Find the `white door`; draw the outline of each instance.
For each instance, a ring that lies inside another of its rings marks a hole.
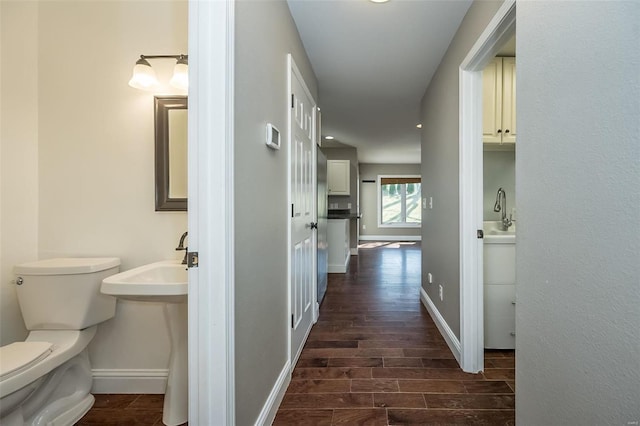
[[[291,349],[291,367],[294,367],[311,328],[313,320],[313,307],[316,301],[315,289],[316,273],[315,275],[316,249],[314,230],[317,226],[315,193],[316,181],[314,130],[313,114],[315,103],[290,55],[290,66],[290,136],[289,163],[291,216],[290,221],[290,263]]]

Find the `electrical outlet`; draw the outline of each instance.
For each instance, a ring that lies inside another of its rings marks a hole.
[[[433,209],[433,198],[431,197],[429,197],[429,209]]]
[[[439,285],[439,297],[442,302],[443,300],[443,285],[441,285],[443,284]]]
[[[422,200],[422,208],[425,209],[427,208],[427,201],[426,197],[423,197]]]
[[[366,230],[366,225],[363,224],[362,227],[363,230]]]
[[[431,273],[429,273],[427,274],[428,284],[432,284],[433,282],[433,277]]]

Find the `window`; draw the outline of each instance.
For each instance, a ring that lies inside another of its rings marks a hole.
[[[418,227],[421,223],[421,210],[420,206],[421,194],[421,176],[378,176],[379,223],[379,227]]]

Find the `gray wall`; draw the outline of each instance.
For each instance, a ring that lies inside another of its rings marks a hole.
[[[517,2],[518,96],[518,146],[516,157],[518,197],[517,308],[516,413],[518,425],[556,425],[560,424],[621,425],[636,424],[640,419],[638,392],[640,388],[640,129],[640,2]]]
[[[496,200],[496,195],[498,188],[502,187],[505,191],[507,199],[507,216],[511,215],[512,208],[516,207],[515,168],[515,150],[509,151],[484,151],[483,160],[483,186],[484,190],[483,205],[483,214],[484,220],[500,220],[501,213],[494,212],[493,208]]]
[[[420,228],[378,228],[378,195],[377,191],[378,187],[377,182],[378,175],[420,175],[421,169],[420,164],[360,164],[360,212],[362,216],[360,220],[360,236],[378,235],[382,236],[386,235],[401,236],[420,236],[421,232]],[[375,180],[377,183],[361,183],[365,180]],[[363,225],[366,225],[366,229],[363,229]]]
[[[424,284],[425,290],[454,333],[459,337],[460,317],[459,252],[459,171],[458,162],[459,148],[459,66],[473,45],[501,5],[501,1],[482,1],[473,3],[462,22],[426,92],[421,103],[422,131],[422,183],[423,197],[433,197],[433,210],[423,210],[422,240],[429,243],[422,246],[422,266],[423,283],[426,283],[426,274],[432,272],[434,279],[434,285]],[[443,285],[443,302],[438,298],[438,283]]]
[[[328,196],[328,204],[337,203],[339,209],[348,209],[347,203],[351,203],[351,213],[358,213],[358,208],[359,198],[358,194],[359,188],[358,182],[359,166],[356,148],[321,148],[321,150],[326,156],[328,160],[350,160],[350,196]],[[350,222],[350,246],[353,250],[358,247],[358,225],[357,220],[353,219]]]
[[[313,96],[317,99],[316,80],[285,1],[240,1],[236,3],[235,96],[235,189],[235,288],[236,424],[241,425],[254,424],[288,358],[287,229],[288,206],[287,195],[287,159],[289,144],[287,134],[287,54],[291,52]],[[264,142],[265,124],[271,122],[281,130],[283,148],[277,151],[269,149]]]

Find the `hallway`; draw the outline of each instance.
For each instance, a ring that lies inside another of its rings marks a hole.
[[[323,425],[344,424],[391,425],[408,424],[513,425],[515,416],[514,351],[486,351],[485,373],[473,374],[463,373],[420,300],[421,246],[419,242],[395,243],[370,242],[360,246],[359,256],[352,256],[347,274],[330,274],[327,292],[320,310],[319,320],[314,326],[292,375],[292,379],[276,416],[274,425]]]

